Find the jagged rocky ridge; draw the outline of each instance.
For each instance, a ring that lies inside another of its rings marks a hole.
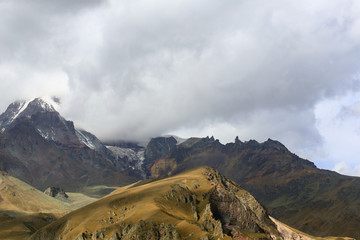
[[[173,151],[154,162],[150,169],[151,176],[156,178],[170,176],[198,166],[209,166],[217,169],[222,174],[238,183],[256,197],[269,211],[274,217],[291,226],[313,235],[322,236],[346,236],[360,238],[360,178],[344,176],[332,171],[318,169],[312,162],[301,158],[290,152],[282,143],[270,139],[261,144],[254,140],[242,142],[237,138],[234,143],[222,144],[214,138],[206,138],[192,138],[177,146]]]

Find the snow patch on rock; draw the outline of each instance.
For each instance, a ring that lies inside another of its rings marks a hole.
[[[91,149],[95,150],[96,148],[96,147],[90,138],[88,138],[85,134],[84,135],[81,131],[77,130],[75,132],[77,136],[81,143],[85,144],[85,145]]]
[[[38,128],[37,130],[38,132],[44,139],[49,140],[55,141],[56,137],[56,135],[53,129],[46,130],[42,130]]]
[[[106,148],[111,151],[112,155],[114,156],[116,160],[123,160],[127,161],[127,165],[131,168],[135,170],[138,170],[145,179],[146,175],[146,174],[143,167],[145,158],[144,155],[145,150],[143,148],[139,149],[126,148],[115,146],[111,146],[107,145]]]
[[[19,108],[17,112],[15,112],[15,114],[9,122],[9,124],[15,120],[28,106],[31,101],[21,101]]]

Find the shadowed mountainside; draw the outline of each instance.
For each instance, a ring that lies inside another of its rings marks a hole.
[[[29,183],[34,186],[43,190],[50,186],[58,186],[68,190],[77,190],[85,186],[90,185],[108,184],[122,186],[138,180],[136,177],[131,177],[126,170],[126,165],[119,159],[113,158],[110,151],[93,135],[85,131],[75,129],[73,122],[65,120],[55,109],[52,105],[39,98],[26,102],[15,102],[9,105],[8,109],[4,113],[0,115],[0,126],[1,130],[0,139],[0,170],[8,172],[12,175]]]

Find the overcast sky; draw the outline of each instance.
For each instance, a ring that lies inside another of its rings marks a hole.
[[[86,129],[103,139],[141,140],[145,138],[171,133],[184,137],[213,135],[224,143],[232,141],[237,134],[241,140],[255,139],[261,142],[269,138],[280,140],[294,153],[311,160],[321,168],[334,169],[342,173],[360,176],[360,0],[316,0],[293,1],[281,0],[170,0],[76,0],[0,0],[0,108],[3,112],[9,103],[17,99],[25,99],[41,96],[57,96],[62,98],[62,115],[75,122],[76,126]]]

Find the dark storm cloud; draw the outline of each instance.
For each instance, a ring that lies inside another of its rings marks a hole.
[[[336,96],[353,89],[359,67],[360,27],[360,5],[355,1],[304,1],[298,2],[280,1],[171,1],[159,0],[137,1],[65,1],[25,3],[16,0],[14,5],[1,2],[1,6],[10,5],[0,16],[8,24],[0,30],[1,39],[5,42],[0,48],[5,54],[1,56],[2,70],[0,75],[19,85],[27,81],[26,76],[36,71],[44,74],[44,78],[55,76],[62,81],[57,88],[52,88],[55,82],[45,88],[52,94],[62,95],[64,99],[64,114],[83,127],[104,138],[140,139],[165,133],[192,131],[202,133],[223,134],[226,141],[237,135],[244,139],[255,137],[261,140],[271,137],[285,141],[298,148],[316,146],[322,141],[316,129],[313,108],[318,101]],[[222,131],[219,127],[227,125],[228,129]],[[17,96],[13,91],[5,96]],[[21,74],[14,73],[15,69],[20,69]]]

